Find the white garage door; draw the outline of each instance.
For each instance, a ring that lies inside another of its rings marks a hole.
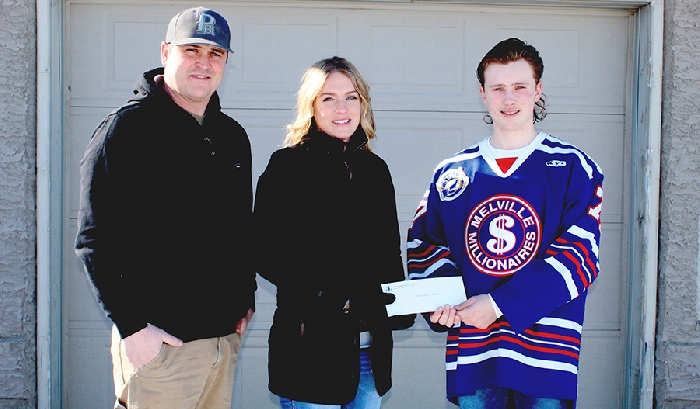
[[[284,135],[284,125],[291,120],[295,94],[303,69],[319,59],[340,54],[356,64],[370,84],[378,131],[375,151],[389,163],[397,189],[397,202],[404,235],[436,163],[491,133],[481,119],[485,111],[478,95],[475,68],[482,55],[499,40],[516,35],[539,48],[545,63],[543,82],[551,113],[538,128],[582,147],[600,164],[606,176],[600,277],[591,289],[586,317],[580,373],[580,408],[619,408],[623,369],[622,329],[626,322],[626,301],[620,296],[628,281],[624,247],[626,188],[629,163],[629,136],[625,134],[632,18],[624,11],[478,7],[463,5],[420,5],[344,2],[304,2],[278,3],[229,2],[207,4],[227,17],[232,29],[234,54],[230,59],[220,92],[224,109],[247,129],[253,146],[255,179],[263,170],[271,153],[279,146]],[[72,252],[78,203],[78,164],[94,126],[111,110],[125,102],[136,79],[144,71],[160,64],[159,47],[170,18],[189,4],[78,1],[67,4],[69,56],[65,78],[70,87],[65,146],[65,189],[66,195],[64,277],[64,408],[110,408],[113,398],[109,352],[110,325],[95,302],[79,262]],[[435,334],[419,319],[413,329],[396,333],[394,387],[385,400],[385,408],[453,408],[444,398],[444,334]],[[259,279],[258,311],[244,341],[235,386],[233,408],[261,409],[277,407],[277,399],[267,391],[267,335],[274,307],[274,287]]]

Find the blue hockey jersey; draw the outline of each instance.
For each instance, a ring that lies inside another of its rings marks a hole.
[[[467,395],[489,384],[509,388],[531,396],[575,400],[577,393],[577,375],[586,291],[598,275],[599,263],[600,218],[603,176],[597,164],[581,150],[550,135],[539,133],[505,173],[499,168],[488,139],[468,148],[439,164],[409,229],[407,252],[409,279],[462,275],[467,297],[489,293],[504,315],[485,330],[463,325],[449,329],[446,348],[447,398]]]

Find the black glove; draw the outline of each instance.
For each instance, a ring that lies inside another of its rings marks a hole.
[[[378,299],[378,300],[381,304],[386,305],[392,304],[395,300],[396,298],[394,294],[392,293],[384,293],[382,292]]]

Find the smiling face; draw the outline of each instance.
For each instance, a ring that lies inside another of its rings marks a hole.
[[[349,77],[342,73],[336,71],[330,73],[327,77],[318,97],[314,100],[314,115],[318,128],[329,135],[347,142],[360,124],[361,104],[359,95]]]
[[[209,45],[199,44],[175,46],[163,43],[161,49],[161,58],[164,69],[164,79],[167,91],[176,103],[184,109],[190,112],[201,115],[203,114],[211,96],[222,82],[228,53],[222,48]]]
[[[526,60],[520,59],[506,64],[494,63],[489,64],[484,71],[484,85],[479,88],[483,102],[487,108],[493,120],[493,136],[492,141],[507,139],[529,143],[537,134],[533,122],[533,115],[535,104],[540,98],[542,91],[542,83],[535,81],[532,68]]]

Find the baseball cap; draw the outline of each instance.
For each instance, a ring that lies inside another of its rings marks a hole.
[[[174,45],[205,44],[217,46],[222,48],[229,52],[233,53],[230,47],[230,42],[231,36],[229,26],[223,16],[213,10],[202,7],[198,7],[185,10],[179,13],[170,21],[166,35],[165,42]]]

